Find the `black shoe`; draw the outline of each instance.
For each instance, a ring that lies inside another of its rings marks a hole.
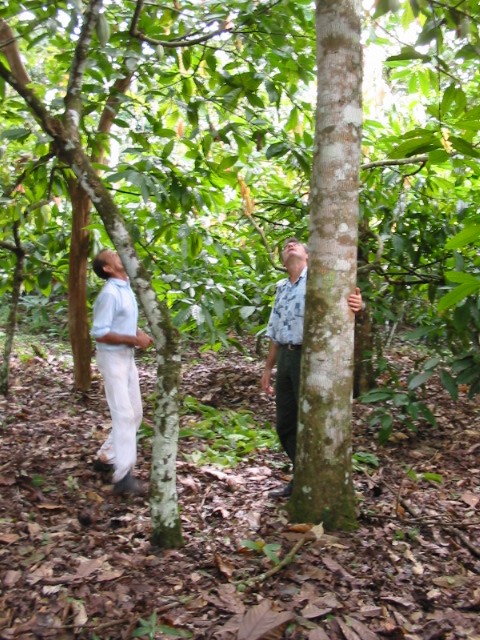
[[[283,487],[279,489],[273,490],[268,493],[269,497],[276,498],[289,497],[292,495],[293,487],[293,481],[291,481]]]
[[[135,496],[140,496],[145,495],[146,491],[142,483],[133,477],[129,471],[126,476],[119,481],[114,484],[113,491],[114,495],[122,495],[129,494]]]
[[[93,465],[94,470],[100,473],[112,473],[114,470],[114,465],[109,463],[104,462],[97,458],[97,459],[94,460]]]

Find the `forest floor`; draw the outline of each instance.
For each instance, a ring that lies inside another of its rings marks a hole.
[[[160,552],[151,547],[148,499],[113,497],[111,486],[91,468],[95,452],[108,431],[108,415],[99,375],[95,374],[92,392],[86,397],[72,391],[71,361],[65,350],[44,347],[13,357],[10,394],[0,400],[0,636],[1,640],[68,639],[126,640],[136,637],[167,640],[174,637],[220,640],[433,640],[480,639],[480,403],[462,394],[455,403],[433,378],[425,390],[425,401],[436,416],[437,426],[424,426],[415,434],[398,425],[389,444],[381,447],[367,421],[372,406],[354,402],[354,450],[376,455],[379,465],[356,470],[354,481],[358,502],[358,529],[353,533],[324,534],[289,524],[285,500],[272,500],[268,492],[290,478],[284,455],[276,448],[252,450],[235,467],[219,467],[198,455],[205,452],[205,442],[192,437],[181,438],[177,465],[179,498],[185,546]],[[249,411],[260,429],[274,419],[274,401],[258,392],[263,358],[238,352],[221,355],[191,350],[184,359],[182,394],[219,410]],[[139,361],[148,424],[155,371],[150,355]],[[399,346],[387,356],[405,377],[415,364],[407,348]],[[141,439],[137,475],[148,482],[150,449],[148,437]],[[185,402],[181,420],[184,427],[206,418]],[[431,480],[439,473],[441,482]]]

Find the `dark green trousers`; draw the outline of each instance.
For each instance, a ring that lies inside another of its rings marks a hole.
[[[279,347],[277,362],[276,387],[276,428],[279,439],[282,446],[289,458],[294,464],[296,451],[298,409],[300,378],[301,350],[289,350],[284,347]]]

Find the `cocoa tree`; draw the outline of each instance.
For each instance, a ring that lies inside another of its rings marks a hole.
[[[65,111],[62,118],[52,115],[22,74],[16,73],[16,67],[10,64],[10,70],[0,61],[0,75],[25,101],[42,128],[52,138],[52,148],[58,159],[72,170],[78,186],[94,205],[100,216],[111,239],[121,258],[146,315],[155,344],[157,365],[157,403],[154,416],[153,460],[151,474],[151,509],[153,530],[152,541],[159,546],[174,547],[183,544],[176,489],[176,452],[178,436],[178,418],[177,395],[180,365],[177,334],[172,325],[169,313],[165,305],[159,303],[148,274],[139,259],[125,223],[112,198],[83,149],[79,133],[79,124],[82,113],[82,86],[88,50],[103,0],[92,0],[85,14],[81,32],[75,51],[74,60],[65,97]]]

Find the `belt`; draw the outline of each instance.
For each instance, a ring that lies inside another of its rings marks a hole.
[[[302,348],[302,344],[295,344],[290,343],[286,344],[279,344],[280,347],[291,351],[300,351]]]

